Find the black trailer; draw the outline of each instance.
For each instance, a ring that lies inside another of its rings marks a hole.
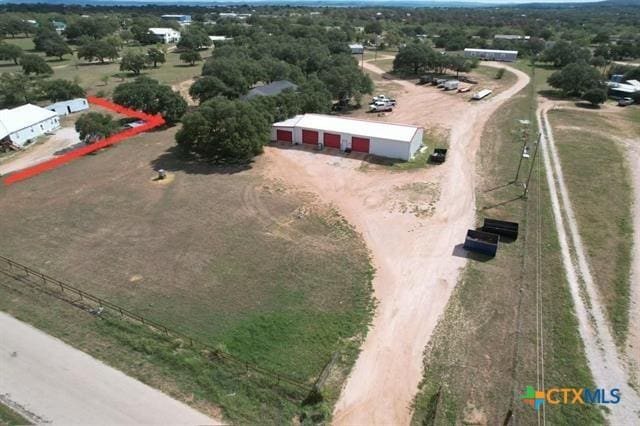
[[[517,239],[518,235],[519,224],[514,222],[485,218],[483,226],[481,231],[492,233],[515,240]]]
[[[487,232],[469,229],[466,236],[465,242],[463,247],[467,250],[485,254],[492,257],[496,255],[498,245],[499,235]]]
[[[430,160],[432,163],[436,163],[440,164],[445,162],[447,151],[447,149],[437,148],[436,148],[430,156]]]

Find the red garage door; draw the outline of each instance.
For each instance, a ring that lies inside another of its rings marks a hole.
[[[278,129],[277,132],[277,141],[281,141],[292,142],[292,131],[282,130]]]
[[[325,146],[328,147],[340,149],[340,135],[328,133],[324,133],[323,137]]]
[[[366,138],[364,138],[352,137],[352,151],[369,153],[369,148],[370,140]]]
[[[318,144],[318,131],[302,130],[302,139],[303,143],[308,144]]]

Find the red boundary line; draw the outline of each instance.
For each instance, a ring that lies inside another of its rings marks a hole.
[[[143,125],[133,128],[124,130],[116,134],[89,145],[74,150],[63,155],[44,162],[13,173],[3,180],[5,185],[9,185],[29,178],[60,166],[82,156],[122,141],[126,139],[159,126],[163,125],[165,121],[161,115],[151,115],[115,104],[104,99],[93,97],[88,97],[87,100],[93,104],[132,118],[135,118],[146,121]]]

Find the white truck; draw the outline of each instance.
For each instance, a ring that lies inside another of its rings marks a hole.
[[[443,85],[445,91],[450,90],[457,90],[459,85],[459,81],[457,80],[447,80]]]
[[[372,104],[376,103],[377,102],[382,102],[390,104],[393,106],[395,106],[397,102],[396,101],[395,99],[391,99],[387,97],[384,95],[377,95],[379,96],[375,96],[372,100]]]
[[[372,112],[390,112],[393,110],[393,106],[390,102],[376,101],[369,105],[369,111]]]

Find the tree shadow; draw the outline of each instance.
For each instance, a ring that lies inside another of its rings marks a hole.
[[[150,164],[154,170],[158,170],[163,169],[167,171],[176,172],[181,171],[190,174],[203,175],[224,174],[229,175],[243,172],[252,169],[252,161],[236,164],[217,164],[199,160],[190,155],[178,146],[173,146],[168,149],[157,158],[151,161]]]
[[[588,102],[578,101],[577,100],[574,104],[576,107],[586,109],[593,110],[597,110],[601,109],[600,105],[595,105]]]
[[[548,99],[553,100],[565,100],[570,99],[566,96],[560,91],[558,90],[548,89],[546,90],[542,90],[538,91],[538,94]]]

